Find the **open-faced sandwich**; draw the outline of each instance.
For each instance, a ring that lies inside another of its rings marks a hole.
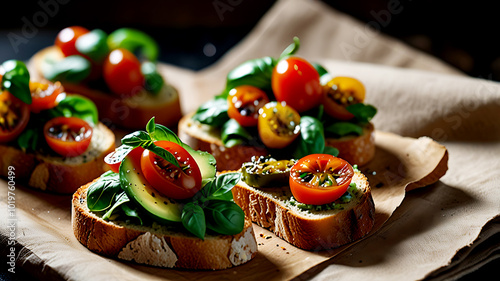
[[[158,70],[156,63],[159,52],[158,46],[152,37],[136,29],[126,28],[118,29],[109,34],[100,29],[89,30],[80,26],[72,26],[61,30],[58,34],[54,45],[41,50],[34,55],[29,63],[34,72],[33,75],[53,81],[60,81],[67,91],[80,94],[89,98],[96,103],[102,122],[108,125],[114,124],[125,128],[138,129],[143,128],[151,116],[156,116],[157,121],[167,126],[175,126],[182,115],[178,92],[173,86],[169,84]]]
[[[99,123],[97,109],[93,102],[83,96],[67,94],[59,82],[39,81],[32,81],[26,65],[22,61],[10,60],[3,63],[0,67],[1,92],[0,97],[0,165],[1,175],[8,178],[13,172],[18,180],[32,187],[57,193],[72,194],[83,184],[102,174],[107,168],[103,163],[104,157],[115,148],[115,136],[104,124]]]
[[[277,160],[266,157],[254,157],[251,162],[244,163],[239,171],[242,173],[242,179],[232,190],[235,202],[244,209],[245,215],[258,225],[268,229],[294,246],[307,250],[321,250],[335,248],[355,241],[367,235],[374,226],[374,216],[375,208],[367,178],[357,169],[344,160],[327,154],[312,154],[297,160]]]
[[[194,269],[224,269],[239,265],[249,261],[256,255],[257,246],[251,221],[245,218],[244,212],[233,200],[231,189],[241,178],[241,173],[227,173],[217,176],[215,159],[210,153],[194,150],[180,141],[174,133],[164,126],[154,123],[154,118],[147,124],[146,131],[137,131],[122,138],[122,144],[104,160],[112,169],[93,181],[83,186],[73,195],[72,222],[75,236],[85,246],[92,251],[107,256],[160,267]]]
[[[300,158],[313,153],[325,153],[339,156],[354,164],[363,165],[373,158],[375,147],[373,134],[374,128],[370,120],[376,113],[376,109],[372,106],[363,103],[365,96],[365,87],[359,80],[349,77],[333,77],[320,65],[314,65],[302,58],[294,56],[299,47],[299,40],[294,37],[294,43],[287,47],[278,59],[267,57],[247,61],[234,69],[228,74],[225,90],[221,93],[199,107],[196,112],[184,116],[178,124],[179,137],[192,147],[211,152],[218,161],[220,170],[235,170],[240,168],[242,163],[250,160],[252,156],[264,156],[271,155],[278,159]]]

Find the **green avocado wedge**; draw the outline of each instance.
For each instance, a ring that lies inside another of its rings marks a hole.
[[[216,175],[216,160],[213,155],[207,152],[193,149],[186,144],[182,144],[183,148],[192,156],[198,165],[201,173],[202,179],[202,186],[204,186],[207,182],[212,180]]]
[[[145,179],[140,167],[140,158],[129,155],[123,159],[119,169],[121,187],[126,193],[129,198],[140,206],[155,220],[161,223],[181,222],[181,212],[184,205],[162,195],[153,188]]]

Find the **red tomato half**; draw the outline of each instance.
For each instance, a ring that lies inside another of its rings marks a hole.
[[[140,90],[144,88],[145,78],[141,71],[141,64],[135,55],[129,51],[123,48],[119,48],[112,51],[105,60],[103,68],[103,75],[106,83],[113,93],[122,97],[130,97],[139,93]]]
[[[30,82],[30,88],[32,99],[32,103],[28,106],[32,112],[38,113],[43,110],[49,109],[55,107],[57,104],[57,99],[62,92],[63,94],[63,88],[60,82],[50,83],[46,83]]]
[[[55,45],[59,47],[64,55],[67,56],[79,54],[75,46],[75,42],[80,36],[89,32],[89,30],[83,27],[79,26],[73,26],[62,29],[57,36],[55,41]]]
[[[117,173],[119,172],[119,168],[122,161],[126,156],[130,155],[130,157],[141,157],[142,153],[144,149],[139,147],[132,149],[131,147],[122,145],[122,146],[117,147],[113,152],[111,152],[105,156],[104,161],[110,168],[113,172]],[[137,154],[139,155],[134,155]]]
[[[320,78],[316,69],[307,61],[301,58],[295,57],[289,57],[289,58],[281,60],[273,70],[272,79],[272,88],[277,100],[286,102],[286,104],[292,107],[300,113],[316,107],[320,104],[323,94],[323,90],[320,83]]]
[[[73,117],[56,117],[47,122],[44,127],[44,136],[50,148],[60,155],[66,157],[74,157],[80,155],[85,152],[90,144],[93,132],[92,127],[85,121],[79,118]]]
[[[352,166],[344,160],[327,154],[313,154],[302,158],[291,168],[289,182],[291,191],[296,200],[306,204],[321,205],[330,203],[341,197],[347,190],[351,182],[354,172]]]
[[[177,199],[185,199],[190,198],[201,189],[201,172],[194,158],[183,148],[179,145],[175,143],[167,141],[156,141],[155,145],[162,147],[173,154],[182,168],[178,168],[149,150],[143,150],[141,161],[141,168],[145,178],[157,191],[170,198]]]
[[[256,87],[248,85],[242,85],[244,86],[239,86],[230,90],[228,98],[228,114],[230,118],[234,119],[242,126],[248,127],[249,126],[256,126],[258,122],[259,113],[259,109],[269,102],[269,99],[264,91]]]
[[[5,91],[0,93],[0,143],[5,143],[13,140],[17,138],[26,127],[28,123],[30,116],[30,111],[28,105],[23,102],[12,95],[9,92]]]

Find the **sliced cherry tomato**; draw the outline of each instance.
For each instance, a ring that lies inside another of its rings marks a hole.
[[[93,132],[92,127],[85,121],[79,118],[73,117],[56,117],[47,122],[44,127],[44,134],[46,141],[50,148],[60,155],[66,157],[74,157],[80,155],[86,151],[90,144]]]
[[[234,119],[242,126],[248,127],[251,126],[256,126],[258,122],[259,109],[269,102],[269,99],[264,91],[256,87],[248,85],[242,85],[244,86],[239,86],[230,90],[228,98],[228,113],[229,117]]]
[[[18,137],[21,133],[26,127],[28,123],[30,116],[30,111],[28,105],[23,102],[6,91],[0,93],[0,143],[5,143],[13,140]]]
[[[296,110],[284,103],[272,101],[268,103],[259,110],[258,127],[259,136],[265,145],[270,148],[283,148],[287,146],[297,138],[300,132],[300,115]]]
[[[32,102],[29,107],[32,112],[38,113],[43,110],[49,109],[55,107],[57,104],[59,95],[64,91],[62,86],[60,82],[50,83],[49,81],[48,83],[30,82],[30,87]]]
[[[289,57],[289,58],[281,60],[273,70],[272,79],[272,88],[277,100],[285,102],[299,112],[303,112],[313,108],[320,104],[323,94],[323,90],[320,83],[320,78],[316,68],[307,61],[301,58],[295,57]]]
[[[140,90],[144,88],[145,78],[141,71],[141,64],[135,55],[126,49],[119,48],[112,51],[105,60],[104,64],[103,73],[104,78],[108,86],[112,92],[122,97],[129,97],[139,93]]]
[[[327,83],[324,87],[325,94],[324,94],[322,102],[326,113],[335,118],[341,120],[351,120],[355,116],[345,108],[350,105],[363,102],[365,98],[365,87],[359,80],[349,77],[335,77]]]
[[[347,190],[352,180],[354,173],[352,166],[344,160],[328,154],[312,154],[298,160],[296,164],[291,168],[289,181],[291,192],[296,200],[306,204],[321,205],[330,203],[341,197]]]
[[[75,46],[76,41],[80,36],[89,32],[89,30],[83,27],[79,26],[72,26],[63,29],[59,32],[57,36],[55,41],[55,45],[59,47],[64,55],[64,56],[68,57],[67,56],[79,54]]]
[[[201,172],[194,158],[181,146],[175,143],[167,141],[156,141],[155,145],[162,147],[173,154],[180,164],[181,168],[175,166],[149,150],[144,150],[141,160],[141,169],[146,179],[157,191],[170,198],[177,199],[185,199],[190,198],[201,189]]]
[[[112,152],[111,152],[105,156],[104,161],[110,168],[113,172],[117,173],[119,172],[119,168],[122,161],[127,155],[131,155],[135,153],[138,153],[138,149],[132,149],[132,147],[125,145],[123,145],[118,147]],[[141,149],[139,157],[143,154],[142,153],[143,149]]]

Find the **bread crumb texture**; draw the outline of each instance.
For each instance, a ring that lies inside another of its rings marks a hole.
[[[118,255],[118,258],[130,261],[133,260],[138,263],[170,268],[174,267],[178,259],[176,255],[169,246],[163,237],[158,237],[148,232],[146,232],[128,243],[121,251]]]
[[[240,237],[240,239],[234,239],[231,244],[231,251],[229,257],[231,263],[235,266],[245,263],[252,258],[253,254],[257,252],[257,244],[253,232],[253,228],[249,226],[246,230],[243,236]]]

